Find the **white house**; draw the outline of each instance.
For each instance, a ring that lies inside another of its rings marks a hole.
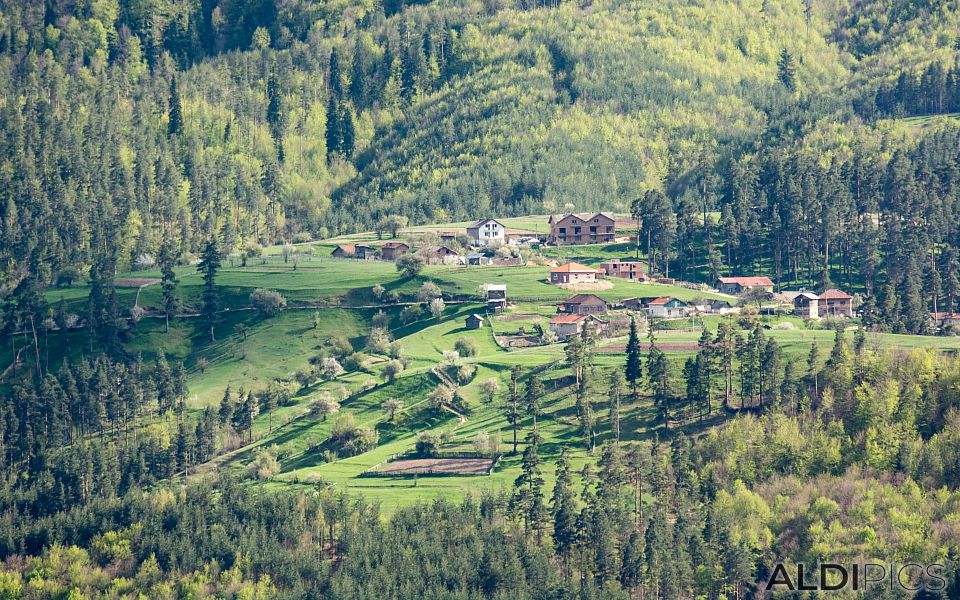
[[[686,303],[675,298],[667,297],[659,297],[647,303],[648,316],[659,318],[676,318],[686,316],[687,311],[687,307]]]
[[[505,226],[495,219],[484,219],[476,222],[466,228],[467,234],[476,246],[486,246],[495,242],[504,243],[506,239],[506,230]]]

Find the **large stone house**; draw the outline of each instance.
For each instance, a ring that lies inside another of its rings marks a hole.
[[[616,220],[613,215],[602,212],[595,213],[570,213],[563,215],[550,215],[548,222],[550,232],[548,240],[551,244],[558,245],[609,243],[614,242],[616,230]]]
[[[644,273],[642,261],[633,259],[610,259],[612,260],[600,264],[600,269],[604,271],[606,276],[622,278],[634,281],[645,282],[651,279]]]
[[[607,303],[601,298],[592,294],[578,294],[566,300],[560,304],[562,312],[570,314],[604,314],[607,310]]]
[[[501,223],[494,219],[482,219],[472,224],[466,228],[467,235],[469,236],[473,244],[477,246],[486,246],[492,243],[505,243],[506,239],[506,227]]]
[[[555,284],[588,283],[595,282],[598,271],[596,269],[573,262],[554,268],[550,270],[550,283]]]
[[[762,276],[757,277],[719,277],[717,283],[717,289],[722,293],[736,295],[748,290],[756,289],[760,289],[767,292],[773,292],[774,284],[768,277]]]

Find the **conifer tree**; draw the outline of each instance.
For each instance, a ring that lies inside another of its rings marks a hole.
[[[636,318],[631,318],[630,328],[628,342],[626,348],[626,362],[624,374],[626,379],[631,384],[633,399],[635,403],[638,399],[638,383],[642,376],[641,348],[637,331]]]
[[[557,465],[556,480],[552,496],[552,513],[554,525],[553,537],[554,547],[563,562],[565,575],[569,578],[570,572],[570,553],[576,541],[576,522],[577,514],[575,497],[572,488],[572,481],[568,451],[565,446],[561,451],[560,457]]]
[[[161,272],[162,302],[165,320],[165,328],[168,333],[170,318],[176,315],[179,309],[179,299],[176,294],[177,286],[179,281],[174,270],[175,265],[178,258],[175,239],[171,236],[163,240],[158,258],[159,267]]]
[[[176,79],[174,76],[170,81],[169,94],[168,131],[168,136],[173,136],[181,133],[183,126],[183,110]]]
[[[212,235],[207,242],[201,255],[200,261],[197,266],[197,271],[202,274],[204,285],[202,301],[201,316],[209,328],[211,342],[216,341],[215,334],[215,327],[218,321],[220,300],[218,291],[216,287],[216,277],[221,265],[222,257],[216,237]]]
[[[786,48],[783,48],[778,59],[778,80],[783,84],[785,88],[791,92],[796,91],[796,69],[793,57]]]
[[[525,531],[529,536],[532,532],[539,544],[542,534],[546,513],[543,490],[544,481],[541,470],[539,452],[539,439],[532,431],[527,438],[527,445],[521,461],[521,473],[515,481],[516,496],[515,501],[524,523]]]

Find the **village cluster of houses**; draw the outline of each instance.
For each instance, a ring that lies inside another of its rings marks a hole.
[[[477,252],[462,254],[451,247],[458,236],[457,231],[438,231],[440,244],[414,249],[406,242],[390,241],[378,246],[362,243],[338,245],[332,252],[332,257],[365,260],[394,260],[407,252],[415,252],[423,257],[428,264],[490,265],[501,264],[516,264],[508,259],[498,259],[481,252],[491,247],[507,245],[538,247],[544,243],[555,245],[611,243],[615,240],[617,221],[613,215],[605,212],[590,213],[571,213],[550,216],[547,222],[549,233],[544,236],[533,235],[525,231],[512,231],[496,219],[481,219],[466,227],[466,234],[471,247]]]

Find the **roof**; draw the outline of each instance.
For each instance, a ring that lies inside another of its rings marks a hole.
[[[572,324],[581,322],[586,319],[590,318],[592,315],[561,314],[560,314],[550,320],[549,324]]]
[[[665,305],[675,299],[671,297],[661,297],[650,301],[647,306]]]
[[[478,258],[485,258],[485,255],[481,253],[471,253],[467,255],[468,260],[469,259]]]
[[[819,299],[825,299],[823,300],[834,299],[852,299],[852,296],[838,289],[829,289],[820,294]]]
[[[577,294],[569,298],[561,303],[566,304],[573,304],[596,303],[601,303],[606,305],[606,301],[596,295],[590,294]]]
[[[391,241],[386,243],[382,245],[382,248],[398,248],[403,247],[410,248],[410,246],[403,242],[395,242]]]
[[[468,320],[470,318],[478,319],[482,321],[484,317],[481,315],[474,313],[467,316]]]
[[[337,246],[333,251],[340,250],[347,253],[354,253],[356,248],[353,244],[342,244]]]
[[[593,272],[595,273],[599,270],[573,262],[571,262],[552,269],[551,269],[550,273],[559,273],[582,272]]]
[[[809,300],[818,300],[819,298],[817,295],[811,292],[799,292],[794,298],[794,302],[798,298],[805,298]]]
[[[730,302],[720,299],[714,299],[709,302],[709,306],[713,306],[722,305],[731,306]]]
[[[372,249],[372,247],[366,244],[355,244],[355,248],[359,248]]]
[[[773,286],[774,284],[772,280],[764,276],[758,277],[720,277],[718,278],[721,283],[728,284],[738,284],[744,287],[757,286]]]
[[[599,212],[569,213],[550,215],[549,222],[554,223],[558,222],[568,217],[572,216],[586,222],[591,220],[597,216],[603,216],[614,221],[616,221],[615,215],[601,211]]]
[[[467,227],[468,229],[473,228],[477,228],[489,222],[494,222],[502,227],[506,227],[496,219],[488,218],[486,219],[482,219],[475,222]]]
[[[506,291],[506,284],[485,284],[487,291]]]
[[[952,320],[956,319],[960,319],[960,313],[935,312],[931,312],[931,317],[935,319],[948,319]]]

